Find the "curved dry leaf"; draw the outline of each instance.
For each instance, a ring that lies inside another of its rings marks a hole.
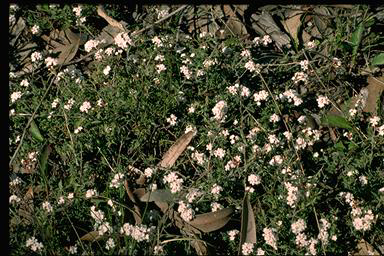
[[[84,235],[80,238],[80,240],[85,241],[89,241],[91,242],[99,240],[102,236],[100,236],[98,231],[92,231]]]
[[[188,145],[195,134],[196,132],[194,129],[193,131],[189,131],[188,133],[182,135],[170,148],[165,154],[163,157],[163,159],[159,162],[158,166],[164,168],[168,168],[172,167],[177,159],[182,153]]]
[[[247,192],[245,196],[244,195],[242,214],[241,219],[241,223],[240,244],[240,253],[241,251],[241,245],[244,243],[256,243],[256,230],[255,217],[250,202],[248,193]]]
[[[285,29],[291,36],[294,40],[297,45],[298,43],[298,31],[301,24],[301,17],[302,11],[296,10],[291,13],[289,18],[283,21],[283,24]]]
[[[111,17],[107,15],[102,5],[99,5],[97,9],[97,14],[106,20],[110,25],[119,29],[122,31],[124,31],[125,30],[122,24]]]
[[[175,200],[175,196],[168,190],[164,189],[160,189],[153,191],[149,191],[140,197],[140,201],[145,202],[154,202],[152,201],[161,202],[170,202]]]
[[[219,229],[226,225],[230,219],[231,216],[233,212],[233,208],[226,208],[217,211],[208,213],[200,214],[196,215],[194,219],[188,223],[195,227],[204,232],[211,232]]]
[[[192,240],[190,243],[192,247],[196,250],[197,255],[208,255],[208,252],[206,244],[200,240]]]
[[[133,192],[133,193],[136,197],[140,199],[145,193],[146,195],[146,189],[144,188],[138,188],[137,190],[136,188]]]
[[[49,46],[53,48],[54,53],[60,52],[57,61],[58,65],[67,63],[73,59],[77,52],[80,44],[81,40],[80,36],[78,34],[74,33],[69,29],[64,30],[66,31],[60,31],[56,30],[52,31],[49,37],[43,34],[42,39],[48,42]]]

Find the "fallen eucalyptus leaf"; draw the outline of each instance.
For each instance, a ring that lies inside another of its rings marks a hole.
[[[188,145],[195,134],[197,132],[194,130],[182,135],[170,148],[164,155],[162,159],[159,163],[158,166],[164,168],[168,168],[172,167],[177,159],[182,153]]]
[[[250,202],[248,193],[246,193],[243,200],[243,204],[241,220],[240,244],[240,249],[239,253],[241,252],[241,248],[242,244],[247,243],[256,243],[256,230],[255,217]]]
[[[102,236],[100,236],[98,231],[92,231],[84,235],[80,238],[80,240],[85,241],[89,241],[91,242],[99,240]]]
[[[347,121],[344,117],[333,115],[327,115],[323,117],[321,121],[322,121],[322,125],[330,127],[335,127],[348,129],[352,129],[352,127],[349,121]]]
[[[140,197],[140,201],[145,202],[151,202],[155,201],[160,202],[170,202],[175,200],[175,196],[168,190],[164,189],[157,189],[159,190],[151,191],[147,192],[147,193]]]
[[[204,232],[211,232],[219,229],[223,227],[227,224],[230,219],[232,212],[233,214],[233,209],[231,208],[227,208],[216,211],[217,212],[212,212],[201,214],[196,215],[194,219],[188,223],[195,227]]]

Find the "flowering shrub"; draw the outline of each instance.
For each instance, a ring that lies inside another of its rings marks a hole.
[[[185,231],[172,221],[172,217],[163,210],[164,204],[180,216],[182,222],[192,223],[199,214],[218,213],[228,208],[236,209],[228,224],[217,230],[200,234],[200,239],[214,246],[221,244],[216,250],[228,254],[260,255],[267,254],[309,255],[346,253],[355,249],[357,241],[363,238],[375,245],[382,243],[384,236],[382,224],[384,208],[384,122],[380,108],[376,114],[364,112],[364,97],[360,97],[353,108],[345,110],[336,118],[328,113],[341,100],[349,100],[358,84],[353,84],[344,65],[349,61],[348,56],[340,57],[316,55],[328,43],[310,44],[291,55],[279,52],[270,35],[264,35],[246,43],[234,37],[222,39],[210,34],[193,37],[164,28],[152,32],[138,34],[123,32],[116,34],[112,43],[107,46],[92,33],[78,51],[82,54],[90,54],[91,63],[58,64],[56,57],[42,48],[30,54],[31,61],[45,63],[41,68],[21,76],[10,73],[10,196],[10,243],[13,254],[29,254],[31,250],[51,254],[85,253],[106,254],[170,254],[176,251],[192,252]],[[95,31],[86,14],[95,10],[92,6],[67,6],[60,11],[51,5],[36,8],[55,15],[70,17],[61,27],[68,23],[82,31]],[[242,231],[239,222],[244,194],[248,194],[255,213],[257,242],[239,244]],[[170,168],[157,168],[157,164],[176,139],[192,130],[197,132],[187,148]],[[49,32],[50,26],[38,22],[33,10],[22,8],[16,12],[11,7],[12,20],[28,13],[32,41],[37,34]],[[166,199],[139,201],[140,189],[169,191]],[[341,97],[332,86],[325,67],[329,67],[339,82],[348,81],[351,85]],[[157,10],[156,17],[166,17],[168,10]],[[167,23],[174,24],[177,17],[172,17]]]

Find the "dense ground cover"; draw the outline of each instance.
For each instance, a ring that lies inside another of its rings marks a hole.
[[[296,255],[352,252],[363,238],[378,252],[384,240],[384,125],[382,63],[383,33],[377,28],[383,27],[383,14],[373,7],[357,6],[347,9],[333,8],[335,15],[328,18],[330,29],[304,39],[290,33],[291,47],[278,47],[270,34],[243,39],[233,33],[219,36],[231,30],[226,28],[216,33],[180,30],[184,23],[181,9],[173,14],[166,8],[146,7],[146,19],[140,20],[140,12],[133,15],[124,6],[109,6],[104,11],[96,6],[64,5],[16,6],[10,6],[10,70],[9,77],[10,159],[9,208],[11,253],[15,255],[35,253],[54,255],[71,254],[127,254],[131,255],[188,253],[193,254],[234,254],[238,252],[245,255],[280,254]],[[312,31],[319,22],[304,22],[310,11],[302,11],[300,35]],[[116,25],[116,20],[128,21]],[[164,21],[152,24],[165,17]]]

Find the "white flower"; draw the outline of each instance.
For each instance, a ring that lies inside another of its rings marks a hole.
[[[272,40],[270,36],[268,35],[264,35],[262,39],[261,40],[264,46],[266,46],[270,43],[272,43]]]
[[[11,95],[11,102],[13,103],[17,100],[21,98],[22,94],[20,91],[16,91],[18,92],[13,92]]]
[[[220,193],[223,189],[222,187],[216,184],[215,184],[212,186],[211,193],[216,196],[220,194]]]
[[[327,96],[323,96],[321,95],[319,96],[318,96],[317,100],[318,106],[319,108],[323,108],[326,105],[330,104],[330,102]]]
[[[265,255],[265,251],[260,248],[258,248],[256,253],[258,256],[261,255]]]
[[[304,220],[302,219],[298,219],[297,221],[291,224],[291,229],[293,233],[297,235],[298,234],[302,232],[306,229],[306,224]]]
[[[43,244],[37,240],[33,235],[31,238],[27,239],[26,243],[26,247],[28,247],[33,251],[38,252],[36,251],[41,251],[43,248]]]
[[[148,169],[147,167],[144,171],[145,176],[149,178],[152,176],[154,171],[153,170],[153,169],[148,167]]]
[[[383,136],[384,136],[384,125],[381,126],[377,128],[378,130],[378,135]]]
[[[314,41],[309,41],[309,43],[308,41],[306,45],[308,49],[311,49],[316,48],[316,45]]]
[[[300,82],[301,81],[303,81],[305,84],[307,81],[308,75],[306,73],[302,72],[296,72],[292,78],[292,79],[294,82],[294,84],[296,84]]]
[[[261,69],[261,65],[260,64],[256,64],[251,60],[249,60],[244,66],[247,70],[251,72],[255,72],[256,74],[260,73]]]
[[[225,156],[225,152],[227,151],[223,150],[225,149],[219,148],[215,150],[214,149],[213,155],[214,153],[214,156],[219,158],[221,159]]]
[[[97,196],[97,191],[94,189],[90,189],[86,191],[86,195],[84,196],[88,199],[89,198],[93,198],[91,197]]]
[[[349,109],[349,115],[352,117],[356,115],[357,111],[354,107],[353,109]]]
[[[216,202],[212,202],[211,204],[211,208],[212,212],[215,212],[223,208],[224,207],[220,204]]]
[[[34,34],[34,35],[39,33],[40,31],[40,27],[38,25],[34,25],[31,29],[32,34]]]
[[[109,65],[107,66],[103,69],[103,74],[107,76],[109,73],[111,69],[111,68]]]
[[[178,212],[179,212],[182,219],[186,221],[191,221],[193,219],[194,215],[194,210],[192,209],[190,204],[186,204],[182,201],[179,201]]]
[[[113,231],[111,226],[110,226],[109,222],[105,222],[103,223],[99,226],[98,231],[99,235],[101,236],[108,232],[111,233],[113,232],[111,231]]]
[[[273,229],[265,228],[263,230],[263,236],[266,243],[272,247],[276,250],[277,250],[277,240],[276,236],[272,230]]]
[[[177,117],[173,114],[172,113],[168,119],[167,117],[167,122],[172,126],[176,125],[176,123]]]
[[[55,66],[58,64],[57,59],[51,57],[47,57],[45,60],[46,66],[48,68]]]
[[[9,203],[11,204],[18,203],[22,200],[17,196],[15,195],[11,195],[9,198]]]
[[[377,126],[379,121],[381,120],[380,117],[376,116],[371,117],[373,118],[369,118],[369,123],[372,124],[370,125],[374,127]]]
[[[32,53],[31,56],[31,61],[33,62],[37,62],[43,59],[43,57],[41,53],[36,51]]]
[[[154,253],[153,251],[154,255],[159,255],[164,253],[163,247],[159,245],[156,245],[154,248]]]
[[[261,183],[261,179],[260,176],[253,174],[252,174],[248,176],[248,182],[252,185],[257,185]]]
[[[92,40],[88,40],[84,45],[84,48],[86,52],[88,52],[92,51],[92,49],[96,48],[100,43],[100,41],[99,40],[91,39]]]
[[[105,249],[106,248],[108,250],[113,249],[115,246],[114,240],[111,238],[109,238],[106,243]]]
[[[60,196],[58,201],[58,205],[61,205],[65,203],[65,200],[63,196]]]
[[[164,64],[157,64],[156,67],[156,71],[159,75],[162,71],[165,71],[167,69]]]
[[[77,134],[84,129],[82,128],[84,127],[80,126],[78,127],[74,130],[75,135],[76,134]]]
[[[80,110],[81,112],[85,112],[88,113],[88,112],[91,108],[91,103],[87,101],[84,101],[82,105],[80,106]]]
[[[105,217],[104,212],[101,210],[96,210],[96,206],[92,206],[90,211],[91,213],[91,217],[97,222],[95,223],[101,224],[103,221]]]
[[[333,66],[336,68],[337,68],[341,67],[341,63],[342,64],[340,59],[336,58],[333,58],[332,61]]]
[[[190,106],[188,109],[188,113],[194,113],[195,111],[195,107],[194,106]]]
[[[157,57],[154,58],[155,61],[158,61],[163,62],[165,59],[164,55],[159,54],[155,56]]]
[[[53,211],[53,207],[51,205],[48,201],[44,201],[46,202],[43,202],[42,206],[44,210],[46,210],[47,213],[49,213]]]
[[[240,55],[243,57],[245,57],[249,58],[251,55],[250,51],[246,49],[244,49],[241,53]]]
[[[69,195],[66,197],[70,200],[74,198],[74,194],[75,193],[71,192],[67,194]]]
[[[244,255],[248,255],[252,253],[253,252],[254,244],[252,243],[245,243],[243,244],[242,245],[242,254]]]
[[[122,184],[124,176],[124,174],[120,173],[116,173],[113,178],[110,184],[111,189],[112,188],[116,188],[120,187],[121,183]]]
[[[118,34],[117,34],[114,39],[116,45],[121,48],[124,49],[128,48],[128,45],[133,45],[133,41],[132,40],[126,32],[122,32]]]
[[[75,246],[70,246],[68,250],[70,254],[76,254],[77,252],[77,245],[73,245]]]
[[[162,41],[158,36],[154,36],[156,37],[152,38],[152,43],[154,43],[156,47],[162,47],[163,45]]]
[[[276,114],[274,114],[270,116],[270,122],[275,123],[279,121],[280,121],[280,117]]]
[[[360,181],[362,185],[367,185],[368,181],[367,177],[363,175],[359,177],[359,181]]]
[[[304,60],[300,61],[300,64],[303,71],[306,71],[308,68],[309,61],[307,60]]]
[[[16,178],[9,182],[9,186],[15,186],[20,185],[22,181],[21,180],[19,177],[16,177]]]
[[[81,15],[82,8],[80,5],[76,7],[73,7],[73,11],[77,17],[80,17]]]
[[[218,102],[217,103],[212,110],[213,114],[214,114],[214,118],[218,121],[223,121],[225,116],[225,114],[227,110],[227,103],[224,101],[222,100]]]
[[[239,231],[234,229],[235,230],[232,230],[228,231],[228,234],[229,238],[231,241],[235,240],[236,235],[239,234]]]
[[[57,98],[55,99],[54,100],[51,105],[52,108],[56,108],[59,102],[59,99]]]
[[[300,124],[303,124],[305,122],[306,118],[306,116],[302,115],[297,119]]]

